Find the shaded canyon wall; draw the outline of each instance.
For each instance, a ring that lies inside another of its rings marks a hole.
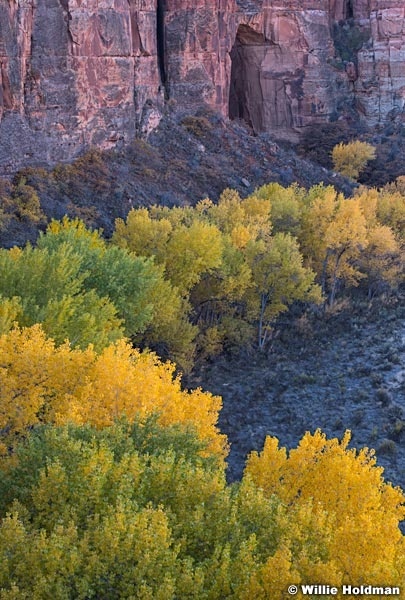
[[[108,148],[145,134],[158,123],[160,113],[168,99],[179,108],[192,110],[204,102],[227,116],[244,119],[257,131],[269,131],[288,136],[308,125],[350,115],[371,125],[404,115],[405,89],[405,7],[403,0],[0,0],[0,170],[11,172],[23,164],[49,164],[70,159],[90,145]]]

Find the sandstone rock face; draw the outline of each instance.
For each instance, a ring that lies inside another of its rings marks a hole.
[[[61,160],[69,160],[90,145],[108,148],[129,140],[138,134],[147,135],[158,122],[164,102],[169,100],[180,109],[194,109],[204,102],[228,117],[245,119],[255,131],[268,131],[291,137],[309,124],[327,121],[349,113],[372,125],[403,116],[405,101],[405,8],[403,0],[0,0],[0,170],[10,173],[25,164],[53,164]]]
[[[0,0],[0,163],[4,170],[13,170],[22,164],[50,164],[73,157],[83,149],[92,145],[107,148],[134,137],[146,100],[153,98],[157,103],[161,98],[159,73],[156,67],[157,57],[156,32],[156,8],[153,0]]]
[[[376,124],[387,118],[394,118],[404,114],[405,98],[405,6],[402,0],[387,0],[383,2],[376,0],[370,0],[370,9],[367,14],[363,14],[363,21],[370,30],[370,41],[358,52],[358,78],[355,83],[355,92],[359,110],[370,124]]]
[[[170,43],[168,47],[168,72],[171,94],[180,103],[189,103],[202,98],[225,115],[246,120],[257,131],[268,131],[291,138],[309,124],[336,119],[348,113],[354,119],[363,118],[370,126],[404,114],[405,43],[405,6],[403,0],[283,0],[220,0],[214,1],[167,0],[167,26]]]

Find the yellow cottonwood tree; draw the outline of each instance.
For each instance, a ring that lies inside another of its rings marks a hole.
[[[181,390],[180,378],[174,376],[175,366],[170,363],[161,363],[154,353],[140,353],[123,340],[105,348],[101,354],[97,354],[90,345],[86,350],[71,349],[68,342],[56,348],[53,340],[46,338],[40,326],[36,325],[30,328],[12,330],[7,334],[0,336],[0,427],[10,440],[15,433],[23,433],[29,427],[41,422],[62,424],[69,421],[94,424],[98,427],[105,427],[124,414],[131,420],[139,416],[158,412],[161,424],[184,423],[196,428],[199,436],[209,444],[210,451],[224,456],[226,437],[220,434],[216,426],[222,399],[199,389],[190,392]]]
[[[22,330],[14,329],[0,337],[0,428],[7,434],[22,433],[28,427],[47,419],[49,411],[54,411],[53,402],[59,403],[61,398],[68,398],[78,384],[84,377],[94,352],[90,349],[84,351],[72,350],[67,343],[56,348],[53,340],[46,337],[39,324]]]
[[[165,259],[166,274],[173,285],[179,289],[182,295],[187,296],[193,286],[197,284],[204,273],[208,273],[221,264],[222,252],[222,243],[220,231],[213,225],[196,221],[189,226],[180,225],[174,230],[167,244]]]
[[[321,298],[319,287],[314,283],[315,273],[303,265],[303,259],[295,238],[287,234],[277,233],[267,244],[263,243],[252,247],[252,253],[249,259],[252,272],[253,285],[246,295],[248,308],[253,317],[258,323],[258,345],[260,349],[264,348],[270,332],[272,323],[277,316],[288,308],[290,304],[296,300],[319,302]]]
[[[356,140],[345,144],[341,142],[334,147],[332,151],[332,158],[334,166],[334,169],[342,175],[350,178],[356,180],[364,169],[369,161],[375,158],[376,154],[375,147],[368,143]]]
[[[336,581],[336,585],[343,583],[365,582],[377,585],[384,581],[400,586],[404,584],[405,552],[405,540],[398,527],[398,522],[405,518],[405,494],[398,488],[394,488],[382,478],[382,468],[376,466],[373,451],[349,449],[350,432],[346,432],[342,440],[328,439],[318,429],[313,435],[306,433],[297,449],[291,450],[288,455],[284,447],[279,450],[276,438],[267,438],[262,454],[252,453],[247,462],[244,476],[252,479],[269,497],[274,493],[293,509],[303,507],[304,513],[310,505],[310,512],[323,520],[324,564],[330,563],[326,571],[335,570],[335,578],[323,578],[326,584]],[[305,573],[305,583],[317,580],[315,576],[316,563],[306,562],[298,551],[294,561],[300,573]]]
[[[37,427],[17,443],[14,452],[0,459],[0,599],[62,598],[84,600],[90,598],[169,600],[176,598],[195,600],[285,600],[290,583],[340,585],[382,584],[404,586],[404,539],[397,525],[404,515],[404,495],[384,482],[368,451],[347,450],[348,434],[341,442],[326,439],[320,432],[305,436],[297,449],[288,454],[269,438],[261,456],[252,455],[242,482],[227,486],[223,462],[201,455],[203,442],[180,426],[160,427],[154,417],[130,423],[124,420],[104,429],[78,425]],[[358,596],[338,594],[338,598],[354,599]]]
[[[367,245],[359,257],[358,263],[368,285],[368,294],[369,298],[380,290],[395,289],[404,279],[404,259],[405,247],[401,240],[401,203],[403,210],[403,229],[405,229],[405,196],[401,201],[399,193],[390,194],[387,190],[378,191],[374,189],[360,189],[357,197],[366,220],[367,234]]]
[[[338,280],[343,280],[349,284],[356,285],[358,280],[362,278],[361,272],[355,268],[354,262],[359,256],[361,252],[367,245],[367,238],[366,221],[361,209],[359,201],[354,199],[344,200],[338,203],[333,220],[326,229],[325,234],[324,241],[326,248],[326,253],[324,261],[324,271],[329,275],[330,281],[330,304],[334,304],[337,288],[337,284]]]
[[[114,243],[135,253],[137,256],[156,257],[157,262],[164,263],[165,250],[168,240],[173,228],[169,220],[165,218],[157,219],[152,219],[147,208],[136,209],[132,209],[128,214],[125,223],[123,219],[117,219],[115,223],[115,230],[112,239]]]
[[[140,209],[129,212],[126,222],[118,219],[113,237],[113,242],[118,245],[134,252],[139,256],[155,257],[156,261],[164,266],[166,276],[169,280],[179,291],[182,296],[186,297],[193,286],[200,280],[203,273],[209,272],[220,264],[222,252],[221,235],[216,226],[196,220],[197,213],[181,209],[166,211]],[[187,216],[186,222],[182,222],[183,211]]]
[[[219,434],[216,425],[221,404],[221,399],[199,389],[189,392],[181,390],[180,378],[174,376],[175,366],[170,363],[161,363],[154,353],[141,353],[137,350],[133,350],[124,340],[106,348],[90,365],[84,385],[77,387],[66,413],[62,412],[61,418],[62,422],[71,417],[76,422],[93,424],[99,427],[111,425],[116,418],[124,413],[130,420],[139,415],[143,416],[156,412],[160,415],[159,422],[164,425],[178,422],[187,423],[196,427],[201,438],[211,443],[211,450],[221,453],[224,447],[225,436]]]
[[[316,271],[324,294],[328,293],[329,301],[332,305],[336,297],[338,281],[351,285],[357,285],[359,280],[364,277],[363,273],[356,267],[358,259],[367,244],[367,224],[362,208],[362,201],[358,198],[346,200],[331,187],[316,186],[309,191],[303,215],[299,238],[302,251],[308,262]]]
[[[274,233],[289,233],[292,235],[297,235],[299,229],[303,204],[303,199],[305,195],[305,190],[294,184],[286,188],[277,183],[272,182],[259,188],[254,192],[253,197],[263,200],[267,200],[270,205],[270,214]]]
[[[401,241],[405,243],[405,195],[398,192],[394,193],[387,193],[383,188],[379,195],[377,203],[377,213],[378,219],[381,224],[389,226],[396,234]]]
[[[301,251],[306,260],[306,262],[319,276],[322,272],[325,257],[326,251],[324,235],[333,218],[338,201],[343,200],[343,196],[337,196],[336,190],[331,186],[318,185],[311,188],[305,198],[300,230],[298,238]]]
[[[369,298],[377,291],[381,285],[387,287],[388,289],[395,288],[404,280],[404,263],[401,259],[401,248],[391,228],[383,225],[377,225],[369,230],[367,234],[368,241],[367,246],[360,258],[360,268],[365,273],[368,286],[368,292]]]
[[[225,189],[222,193],[216,205],[211,202],[206,200],[199,203],[196,208],[203,218],[216,225],[222,233],[231,237],[237,247],[244,248],[248,241],[267,238],[270,234],[272,229],[270,214],[271,204],[269,199],[255,194],[243,200],[240,197],[237,191],[229,189]]]

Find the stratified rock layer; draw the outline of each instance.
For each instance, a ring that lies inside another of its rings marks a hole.
[[[245,119],[256,131],[268,131],[291,137],[305,126],[350,114],[372,125],[403,116],[405,96],[405,8],[403,0],[0,0],[0,170],[10,173],[23,164],[49,164],[70,159],[90,145],[108,148],[129,140],[138,134],[147,135],[159,121],[159,112],[168,99],[180,109],[194,109],[204,102],[228,117]]]

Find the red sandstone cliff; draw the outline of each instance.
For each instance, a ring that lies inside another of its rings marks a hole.
[[[256,130],[291,134],[314,122],[326,121],[351,111],[372,125],[390,118],[400,118],[404,110],[405,86],[405,8],[403,0],[0,0],[0,168],[11,171],[23,164],[53,163],[73,157],[85,147],[92,144],[107,148],[132,138],[138,132],[146,132],[158,122],[158,110],[170,98],[180,108],[193,108],[205,101],[228,117],[245,119]]]

